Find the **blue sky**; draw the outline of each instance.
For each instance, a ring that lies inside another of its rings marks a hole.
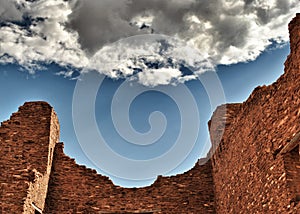
[[[26,101],[33,101],[41,100],[49,102],[55,109],[58,115],[61,126],[61,139],[65,144],[65,151],[67,155],[75,158],[77,163],[96,168],[83,153],[77,141],[72,122],[72,98],[76,81],[55,74],[62,69],[57,65],[48,66],[47,71],[39,71],[34,75],[29,74],[14,63],[10,65],[2,65],[0,68],[0,104],[1,108],[0,117],[1,121],[8,119],[11,113],[16,111],[18,106],[22,105]],[[109,116],[109,98],[122,81],[115,81],[110,79],[106,79],[97,98],[97,106],[104,105],[96,113],[100,127],[104,127],[104,136],[111,143],[111,147],[124,155],[130,155],[136,158],[144,157],[146,153],[151,156],[165,151],[175,139],[172,131],[178,129],[179,119],[176,115],[176,106],[170,98],[157,92],[151,92],[145,93],[136,100],[132,105],[132,109],[130,115],[134,127],[136,127],[137,131],[146,132],[150,125],[146,122],[150,112],[158,109],[163,112],[167,112],[166,117],[171,117],[172,128],[166,133],[167,141],[163,138],[160,140],[168,142],[152,149],[152,151],[147,150],[141,151],[137,150],[133,152],[130,148],[122,147],[122,140],[113,129]],[[230,103],[235,102],[243,102],[257,85],[269,84],[276,80],[283,72],[283,64],[289,52],[289,46],[287,45],[279,49],[274,49],[264,52],[257,60],[247,63],[241,63],[229,66],[218,66],[217,73],[222,83],[226,97],[226,102]],[[190,154],[187,160],[171,173],[175,174],[186,170],[192,167],[198,158],[205,154],[207,150],[204,144],[207,137],[207,123],[212,113],[210,106],[207,102],[207,96],[201,84],[197,81],[191,81],[186,83],[195,96],[200,110],[201,126],[201,135],[198,140],[195,147]],[[113,180],[116,184],[128,186],[149,184],[153,180],[145,181],[128,181],[112,177]],[[159,101],[160,105],[153,105],[153,100]],[[96,169],[101,173],[101,169]]]
[[[65,152],[79,163],[97,169],[99,173],[109,176],[116,184],[129,187],[150,185],[158,175],[172,175],[184,172],[194,166],[198,158],[205,156],[210,147],[207,123],[217,106],[224,103],[243,102],[256,86],[273,83],[283,72],[283,64],[289,52],[289,43],[288,23],[295,15],[300,5],[299,0],[225,0],[130,0],[71,0],[67,1],[61,0],[0,0],[0,121],[6,120],[25,101],[48,101],[57,112],[61,126],[61,139],[65,144]]]

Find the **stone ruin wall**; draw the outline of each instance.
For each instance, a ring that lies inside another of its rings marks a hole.
[[[48,104],[43,102],[37,103],[26,103],[24,106],[20,107],[18,112],[13,114],[9,120],[2,123],[0,129],[0,200],[0,213],[34,213],[35,209],[34,206],[42,210],[44,209],[45,199],[47,193],[49,177],[51,170],[52,162],[51,162],[55,145],[59,138],[59,127],[58,120],[54,111]]]
[[[116,186],[106,177],[96,174],[96,170],[87,169],[86,167],[77,165],[74,160],[70,158],[63,153],[63,144],[59,143],[56,147],[54,155],[53,172],[51,175],[49,186],[49,192],[46,201],[47,204],[45,213],[132,213],[136,212],[141,213],[187,213],[192,210],[196,213],[215,213],[214,206],[213,181],[211,171],[211,164],[209,160],[205,165],[201,166],[197,164],[192,170],[180,175],[169,177],[159,177],[157,181],[151,186],[143,188],[124,188]]]
[[[157,181],[149,187],[128,189],[114,186],[108,178],[97,174],[96,171],[76,164],[74,160],[63,154],[63,144],[59,143],[59,126],[57,118],[52,108],[44,102],[25,103],[8,121],[3,122],[0,128],[0,213],[34,213],[34,206],[47,213],[207,213],[299,213],[300,208],[299,197],[300,192],[299,169],[299,140],[296,135],[300,130],[300,46],[300,14],[289,25],[291,36],[291,53],[285,64],[285,74],[280,77],[277,82],[271,85],[256,88],[248,100],[241,104],[231,104],[219,107],[212,117],[212,121],[216,120],[220,123],[210,123],[211,138],[216,152],[211,154],[211,159],[203,165],[196,164],[194,168],[184,174],[170,177],[159,177]],[[225,125],[225,131],[223,136],[221,125]],[[226,117],[222,117],[222,111],[226,111]],[[221,145],[216,145],[219,139]]]
[[[196,164],[193,169],[181,175],[169,177],[159,177],[157,181],[149,187],[132,189],[115,186],[107,177],[99,175],[95,171],[76,164],[74,160],[63,153],[63,144],[59,142],[59,124],[55,113],[50,105],[44,102],[27,102],[18,111],[11,116],[10,120],[3,122],[0,128],[0,174],[0,204],[0,213],[34,213],[41,210],[45,213],[137,213],[174,213],[179,212],[186,213],[192,209],[198,213],[215,213],[214,206],[213,181],[210,160],[203,166]]]
[[[217,213],[245,213],[245,210],[251,210],[251,213],[300,213],[300,178],[299,145],[300,119],[300,14],[289,24],[291,47],[291,52],[285,64],[285,73],[274,84],[267,86],[257,87],[248,99],[248,100],[241,104],[226,105],[230,115],[236,115],[228,121],[221,121],[220,124],[214,124],[210,128],[212,143],[215,144],[220,140],[222,123],[226,123],[226,128],[220,144],[212,156],[213,176],[214,177],[216,208]],[[218,120],[221,112],[225,110],[224,106],[217,108],[217,110],[211,120]]]

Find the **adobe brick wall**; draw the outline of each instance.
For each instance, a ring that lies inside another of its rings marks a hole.
[[[45,201],[51,167],[51,162],[49,162],[50,152],[54,147],[59,137],[59,124],[55,113],[50,105],[44,102],[26,103],[20,108],[18,112],[13,114],[9,120],[2,123],[0,129],[0,205],[0,213],[34,213],[33,203],[42,210],[44,207]]]
[[[190,212],[197,213],[215,213],[214,206],[213,182],[212,177],[210,160],[205,165],[201,166],[197,164],[192,170],[180,175],[169,177],[159,177],[157,181],[151,186],[143,188],[135,188],[131,189],[114,186],[112,182],[106,177],[96,174],[96,171],[77,165],[74,160],[70,158],[63,153],[63,144],[57,144],[54,155],[53,167],[49,185],[49,192],[47,197],[45,213],[131,213],[135,212],[154,213],[186,213]]]
[[[285,64],[285,73],[273,84],[269,86],[257,87],[248,99],[243,104],[229,105],[227,110],[235,112],[235,117],[230,118],[228,121],[221,120],[219,124],[210,127],[212,142],[215,143],[221,138],[217,127],[220,127],[226,123],[226,128],[220,144],[212,157],[212,161],[215,190],[216,209],[217,213],[299,213],[300,205],[299,201],[300,193],[300,182],[299,147],[294,148],[293,150],[286,153],[281,153],[284,147],[288,145],[293,138],[300,130],[300,13],[290,24],[289,27],[291,34],[291,52]],[[216,111],[212,119],[213,120],[219,116],[219,111],[224,111],[224,105]]]

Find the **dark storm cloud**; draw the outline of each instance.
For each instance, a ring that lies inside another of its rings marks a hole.
[[[188,8],[181,3],[176,3],[170,4],[169,1],[163,0],[155,0],[151,1],[145,0],[135,0],[131,1],[123,0],[103,0],[99,1],[93,0],[88,0],[84,1],[78,1],[73,13],[70,16],[70,20],[69,27],[77,31],[80,36],[80,41],[84,48],[86,48],[91,51],[95,51],[105,44],[116,41],[122,38],[139,34],[148,33],[144,30],[140,30],[138,26],[130,25],[130,21],[136,16],[148,13],[155,15],[153,22],[151,27],[157,32],[172,35],[178,32],[178,29],[184,30],[186,26],[183,20],[184,15],[188,12]]]
[[[266,25],[279,15],[286,14],[293,5],[289,1],[281,0],[274,1],[274,5],[265,4],[266,1],[257,1],[253,0],[235,1],[207,0],[190,1],[168,0],[79,0],[70,17],[70,22],[69,27],[79,32],[81,45],[92,53],[96,51],[105,44],[113,42],[125,37],[140,34],[147,33],[147,31],[140,30],[137,26],[130,25],[130,21],[136,16],[146,14],[150,14],[154,16],[151,26],[155,33],[159,33],[172,36],[177,35],[184,39],[191,37],[190,29],[191,25],[187,20],[189,16],[194,15],[202,22],[208,22],[213,26],[208,32],[212,34],[214,42],[218,42],[218,49],[222,50],[231,46],[238,47],[242,47],[246,42],[249,26],[250,18],[255,19],[262,25]],[[253,17],[241,17],[241,15],[248,15],[252,13]]]
[[[22,13],[21,11],[17,9],[17,6],[14,1],[6,0],[0,0],[0,24],[1,22],[10,21],[18,21],[22,19]]]

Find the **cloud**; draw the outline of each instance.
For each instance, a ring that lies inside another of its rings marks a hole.
[[[38,0],[34,1],[20,0],[14,0],[8,1],[0,0],[0,63],[17,62],[31,71],[35,70],[39,62],[47,63],[54,62],[63,66],[72,66],[77,68],[96,67],[91,63],[97,54],[117,41],[132,36],[147,34],[161,34],[180,39],[199,52],[205,59],[209,59],[215,66],[221,64],[231,64],[254,60],[270,45],[274,42],[281,44],[288,41],[288,35],[287,24],[296,13],[300,5],[298,0],[213,0],[74,0],[67,1],[61,0]],[[99,71],[113,78],[127,77],[131,79],[136,79],[143,84],[150,83],[155,85],[150,70],[144,70],[145,74],[138,74],[133,70],[129,70],[123,66],[123,72],[117,69],[102,69],[98,66]],[[180,69],[181,75],[174,75],[171,71],[172,80],[177,78],[178,82],[195,78],[191,75],[186,76]],[[174,81],[163,81],[156,77],[158,84]],[[123,48],[113,50],[121,54]],[[166,69],[176,69],[173,67],[167,66]],[[187,63],[192,68],[193,64]],[[130,58],[125,64],[130,62]]]
[[[177,69],[165,68],[161,68],[159,69],[154,69],[150,70],[150,69],[143,72],[138,73],[138,82],[143,84],[147,86],[166,85],[171,84],[173,79],[177,79],[181,76],[181,72]]]
[[[122,38],[139,34],[148,33],[147,29],[141,29],[137,26],[133,26],[129,24],[138,17],[149,16],[153,16],[152,23],[146,23],[156,33],[179,37],[189,44],[198,48],[200,52],[209,57],[217,64],[229,64],[251,60],[255,59],[267,46],[271,44],[271,40],[282,42],[288,41],[287,24],[295,14],[300,5],[299,0],[284,1],[286,0],[230,0],[226,1],[220,0],[194,0],[187,1],[171,0],[112,0],[80,0],[70,16],[70,27],[79,33],[81,45],[91,53],[95,52],[104,45],[118,40]]]
[[[74,73],[74,71],[73,70],[63,71],[65,70],[58,72],[54,75],[61,76],[63,76],[65,78],[72,78],[72,77]]]
[[[46,1],[48,0],[32,1],[19,0],[17,1],[11,1],[10,5],[18,5],[12,11],[17,10],[17,12],[12,13],[10,12],[2,22],[0,32],[0,63],[5,63],[13,61],[18,63],[32,72],[36,69],[40,69],[39,62],[46,63],[54,62],[64,66],[70,65],[77,66],[85,66],[88,62],[86,55],[78,43],[78,36],[76,32],[66,30],[65,24],[68,20],[68,15],[72,12],[70,4],[64,1]],[[21,21],[18,16],[12,17],[14,13],[18,14],[22,12]],[[3,0],[0,3],[0,8],[2,8]],[[9,16],[12,21],[7,21]]]
[[[22,20],[22,15],[23,15],[21,11],[17,9],[17,6],[14,1],[2,0],[0,0],[0,6],[1,4],[0,11],[0,22],[11,21],[18,21]]]
[[[131,81],[136,81],[146,86],[153,87],[160,85],[166,85],[173,84],[173,85],[197,78],[197,76],[206,71],[210,71],[214,70],[214,66],[209,60],[205,59],[201,53],[195,49],[189,46],[184,42],[176,38],[163,35],[151,34],[153,35],[143,35],[133,36],[105,46],[95,53],[90,62],[89,69],[96,70],[112,78],[126,78]]]

